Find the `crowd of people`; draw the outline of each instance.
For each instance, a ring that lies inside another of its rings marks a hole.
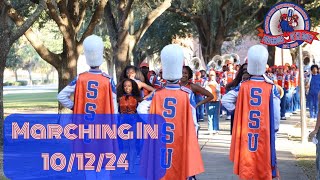
[[[221,71],[213,68],[194,72],[189,66],[184,66],[184,53],[178,45],[168,45],[161,52],[161,59],[162,69],[157,73],[149,68],[147,63],[141,63],[139,67],[128,66],[124,69],[117,85],[113,81],[110,76],[100,71],[99,67],[103,61],[103,44],[101,38],[91,35],[84,42],[84,51],[88,64],[91,68],[89,71],[81,74],[58,94],[58,99],[62,105],[71,109],[78,114],[94,111],[98,114],[111,114],[115,113],[126,114],[160,114],[168,121],[175,123],[175,131],[181,131],[180,137],[187,136],[187,143],[177,137],[168,146],[175,148],[175,152],[185,155],[187,167],[179,162],[179,158],[173,158],[176,167],[185,173],[177,176],[169,170],[165,176],[169,179],[182,179],[191,178],[195,179],[194,175],[198,174],[204,171],[200,150],[198,146],[194,146],[199,128],[199,122],[204,121],[205,113],[208,118],[208,131],[213,135],[219,132],[219,125],[220,117],[226,115],[226,119],[231,119],[232,143],[230,153],[230,160],[234,162],[234,173],[245,179],[268,179],[279,176],[276,167],[275,142],[275,134],[278,130],[280,119],[285,120],[300,109],[299,85],[300,81],[299,72],[296,65],[273,66],[267,67],[268,52],[265,47],[258,45],[249,48],[247,60],[239,64],[231,60],[226,62]],[[313,87],[313,76],[319,72],[318,65],[313,65],[310,71],[306,71],[304,75],[307,92],[307,102],[310,112],[310,118],[316,118],[318,109],[318,89]],[[74,102],[70,98],[71,94],[75,94]],[[183,123],[187,123],[189,128],[184,129]],[[258,162],[270,162],[263,165]],[[190,122],[194,128],[190,128]],[[180,149],[184,148],[185,152]]]
[[[204,122],[204,117],[207,113],[208,121],[208,130],[213,134],[219,133],[219,119],[224,116],[226,120],[231,120],[231,124],[233,124],[233,113],[226,110],[224,106],[221,105],[221,99],[225,94],[239,85],[241,81],[249,80],[250,75],[247,71],[247,61],[243,61],[243,63],[233,63],[241,61],[228,58],[220,71],[213,68],[206,70],[194,71],[188,66],[183,66],[183,75],[179,83],[182,86],[189,88],[194,94],[197,122]],[[300,111],[300,83],[299,70],[296,65],[287,63],[285,65],[273,66],[266,66],[264,75],[276,85],[281,96],[280,113],[281,120],[285,120],[292,115]],[[162,77],[162,70],[160,70],[158,74],[154,71],[149,69],[149,64],[144,62],[140,64],[139,68],[132,66],[127,66],[120,79],[121,83],[123,78],[128,78],[129,73],[128,69],[134,70],[134,74],[130,77],[139,83],[143,82],[148,85],[148,89],[144,87],[135,90],[140,92],[140,98],[143,98],[153,91],[152,87],[155,89],[160,89],[164,87],[166,82]],[[320,90],[312,87],[312,77],[320,73],[320,70],[317,65],[312,65],[311,68],[304,72],[304,85],[306,89],[306,104],[310,113],[309,117],[312,121],[316,121],[318,110],[318,93]]]

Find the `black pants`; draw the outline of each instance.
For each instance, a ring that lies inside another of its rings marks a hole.
[[[231,118],[230,131],[231,136],[232,134],[233,125],[234,117],[234,112],[232,112],[231,114]]]

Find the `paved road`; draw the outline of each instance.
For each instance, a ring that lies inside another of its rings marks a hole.
[[[230,125],[230,121],[220,119],[220,126],[222,130],[218,135],[212,136],[208,135],[207,128],[207,122],[201,123],[201,128],[199,136],[199,142],[201,147],[202,157],[204,161],[205,165],[205,173],[197,176],[197,179],[202,180],[216,180],[214,179],[229,180],[238,179],[238,177],[233,174],[233,164],[229,160],[229,150],[231,138],[229,130]],[[278,163],[281,179],[286,180],[306,180],[308,179],[300,168],[296,164],[295,159],[291,152],[294,147],[294,144],[288,140],[287,136],[281,133],[278,137],[276,144]]]

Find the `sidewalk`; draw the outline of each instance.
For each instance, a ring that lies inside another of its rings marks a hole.
[[[238,179],[238,177],[233,174],[233,165],[229,159],[229,150],[231,138],[230,131],[230,120],[225,120],[224,118],[220,118],[220,127],[221,131],[218,135],[212,136],[208,135],[207,128],[207,122],[201,122],[201,128],[199,134],[199,143],[201,148],[202,156],[205,166],[205,172],[197,176],[197,179],[202,180],[209,180],[216,179],[227,180]],[[292,129],[297,122],[298,118],[293,118],[293,120],[289,119],[285,121],[281,121],[280,129],[281,127],[284,130],[279,133],[276,143],[277,155],[278,168],[279,167],[281,179],[286,180],[308,180],[307,176],[303,173],[302,169],[296,165],[296,161],[294,156],[291,152],[298,146],[302,144],[288,140],[288,132],[297,129]],[[308,142],[308,147],[315,149],[315,146],[309,143]],[[292,128],[288,130],[289,126]]]

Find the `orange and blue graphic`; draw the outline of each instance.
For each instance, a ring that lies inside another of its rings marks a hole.
[[[318,40],[317,35],[319,33],[310,31],[311,27],[311,22],[309,17],[306,11],[301,7],[293,3],[289,2],[282,2],[284,3],[279,3],[275,5],[270,9],[265,18],[264,25],[264,29],[258,28],[259,33],[258,35],[261,39],[261,43],[271,46],[276,46],[280,48],[287,49],[298,47],[300,45],[304,42],[311,44],[314,40]]]

